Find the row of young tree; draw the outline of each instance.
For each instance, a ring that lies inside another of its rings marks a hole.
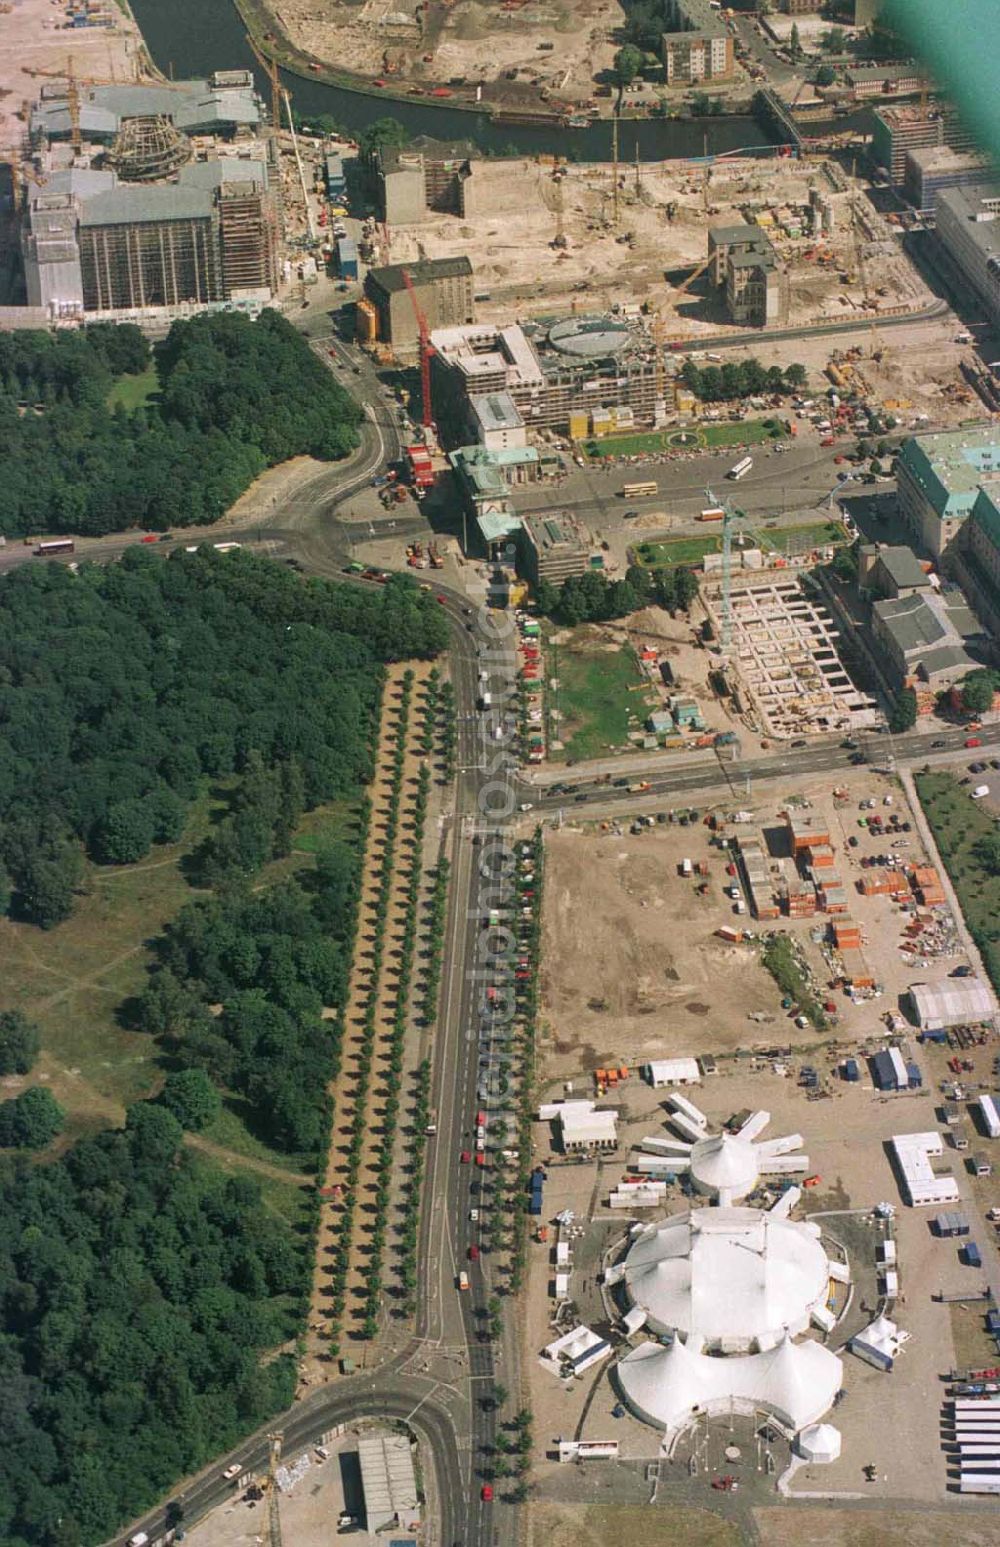
[[[538,610],[569,626],[590,622],[601,622],[622,618],[648,605],[658,605],[670,611],[678,609],[687,611],[698,592],[696,572],[687,568],[664,568],[653,570],[640,565],[630,565],[622,580],[611,579],[602,571],[593,570],[569,578],[558,588],[543,580],[537,588],[536,597]]]
[[[441,609],[404,578],[372,590],[300,579],[285,568],[245,551],[221,554],[208,547],[164,558],[138,546],[113,567],[83,566],[76,576],[61,565],[25,566],[8,575],[0,592],[0,675],[4,682],[4,734],[0,760],[0,908],[47,928],[68,916],[83,873],[83,851],[102,864],[140,861],[154,843],[174,842],[182,832],[190,804],[206,780],[241,780],[228,815],[197,856],[206,881],[251,871],[271,855],[286,851],[297,815],[326,799],[354,790],[369,777],[380,664],[401,654],[434,655],[447,640]]]
[[[150,349],[139,329],[129,326],[87,328],[78,332],[0,334],[0,532],[10,538],[48,531],[94,535],[141,526],[158,531],[216,521],[266,468],[302,453],[329,460],[345,456],[358,445],[359,408],[286,319],[268,310],[254,323],[239,314],[206,315],[174,323],[166,340],[153,351],[160,390],[131,411],[108,402],[116,378],[146,370]]]
[[[766,395],[792,395],[801,391],[807,380],[806,368],[802,364],[794,363],[784,367],[776,365],[767,368],[757,359],[752,357],[744,361],[728,361],[721,366],[711,365],[701,367],[689,357],[685,361],[680,374],[682,381],[699,400],[709,402],[738,400],[749,396]]]

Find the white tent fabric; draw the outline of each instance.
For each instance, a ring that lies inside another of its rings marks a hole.
[[[684,1428],[696,1419],[763,1408],[796,1432],[818,1421],[830,1407],[842,1381],[842,1361],[820,1344],[810,1341],[795,1345],[787,1335],[775,1347],[765,1352],[744,1357],[718,1358],[692,1351],[678,1338],[666,1349],[648,1341],[620,1361],[616,1375],[626,1400],[637,1416],[669,1433]]]
[[[795,1334],[808,1328],[813,1307],[827,1303],[829,1262],[814,1228],[747,1207],[697,1209],[667,1219],[638,1232],[624,1262],[624,1278],[631,1301],[647,1310],[650,1327],[659,1332],[675,1331],[700,1338],[711,1347],[734,1353],[776,1345],[787,1331]]]
[[[842,1438],[839,1430],[828,1423],[818,1423],[807,1426],[797,1437],[796,1446],[800,1455],[807,1460],[816,1463],[828,1464],[837,1460],[841,1453]]]
[[[725,1193],[728,1198],[734,1200],[744,1197],[756,1186],[759,1174],[757,1158],[753,1144],[742,1136],[725,1133],[701,1139],[692,1146],[690,1174],[697,1191],[710,1195]]]

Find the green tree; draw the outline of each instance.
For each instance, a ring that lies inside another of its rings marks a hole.
[[[176,1119],[182,1128],[191,1131],[201,1131],[215,1119],[221,1110],[221,1098],[217,1089],[205,1071],[199,1068],[189,1068],[168,1075],[159,1099],[162,1104]]]
[[[558,607],[559,591],[552,583],[546,580],[541,580],[536,589],[535,600],[539,612],[546,616],[550,616]]]
[[[97,859],[110,864],[125,864],[134,863],[148,854],[154,835],[154,816],[147,803],[139,799],[129,799],[110,806],[95,836],[94,848]]]
[[[698,594],[698,581],[695,572],[691,569],[682,567],[675,571],[674,587],[676,602],[676,606],[686,611],[690,608],[691,603]]]
[[[800,389],[805,385],[807,378],[807,369],[802,363],[792,363],[784,369],[784,376],[788,386],[796,390]]]
[[[998,675],[989,669],[981,669],[971,673],[961,682],[962,707],[968,714],[979,715],[991,710],[994,694],[997,689]]]
[[[641,51],[632,44],[626,44],[615,53],[613,67],[614,79],[618,89],[616,113],[620,110],[623,95],[625,90],[637,76],[642,67],[643,59]]]
[[[28,1089],[14,1099],[0,1103],[0,1146],[39,1149],[49,1144],[64,1127],[65,1114],[53,1095],[46,1087],[35,1086]]]
[[[913,728],[916,723],[918,707],[916,692],[910,688],[905,688],[900,691],[893,706],[889,721],[890,730],[896,733],[903,733]]]
[[[33,1066],[41,1046],[40,1033],[37,1026],[17,1010],[0,1011],[0,1075],[26,1075]]]
[[[794,58],[798,58],[801,54],[802,50],[799,30],[797,24],[793,22],[790,33],[789,44],[789,49]]]
[[[824,88],[833,84],[836,78],[836,73],[834,69],[830,64],[824,63],[817,68],[814,78],[814,84],[819,87]]]
[[[846,34],[842,28],[834,27],[821,34],[820,39],[821,47],[827,52],[834,54],[842,54],[845,48],[846,40]]]
[[[369,160],[378,152],[402,148],[410,139],[409,131],[397,120],[388,116],[376,120],[361,131],[358,137],[359,150],[363,159]]]

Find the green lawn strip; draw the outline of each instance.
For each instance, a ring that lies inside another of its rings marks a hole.
[[[107,395],[107,406],[112,409],[119,405],[130,411],[144,405],[159,389],[158,375],[154,365],[151,363],[144,371],[135,375],[124,375],[116,378]]]
[[[666,568],[699,563],[706,554],[720,553],[722,548],[721,524],[716,524],[714,530],[706,534],[638,543],[635,551],[636,561],[645,568]],[[838,521],[758,528],[765,547],[778,552],[803,552],[810,548],[847,542],[847,535]]]
[[[253,1135],[246,1123],[241,1110],[243,1103],[238,1095],[228,1094],[223,1096],[223,1106],[218,1116],[201,1131],[200,1137],[228,1151],[234,1156],[251,1161],[259,1161],[291,1173],[300,1174],[308,1171],[314,1162],[314,1157],[307,1154],[290,1153],[273,1149]]]
[[[562,717],[556,724],[557,735],[564,743],[564,754],[578,759],[598,756],[610,745],[623,745],[627,740],[630,728],[629,709],[641,720],[646,706],[645,696],[633,690],[642,682],[632,650],[626,646],[616,650],[582,650],[559,645],[554,662],[550,654],[549,668],[558,675],[559,687],[553,697]]]
[[[689,437],[688,445],[695,444],[701,447],[759,444],[769,439],[784,438],[786,431],[770,427],[763,419],[738,422],[705,422],[685,428],[674,428],[630,435],[589,438],[581,444],[585,455],[590,459],[597,460],[604,458],[656,453],[685,449],[681,435]]]
[[[917,793],[959,900],[964,918],[983,957],[984,965],[996,989],[1000,992],[1000,874],[992,873],[977,850],[980,841],[996,836],[996,822],[987,810],[971,799],[950,773],[915,774]]]

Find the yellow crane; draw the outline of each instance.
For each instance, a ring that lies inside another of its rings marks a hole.
[[[277,61],[273,54],[265,54],[248,32],[246,39],[255,57],[267,76],[270,85],[271,97],[271,124],[276,135],[280,132],[281,120],[281,106],[282,90]]]

